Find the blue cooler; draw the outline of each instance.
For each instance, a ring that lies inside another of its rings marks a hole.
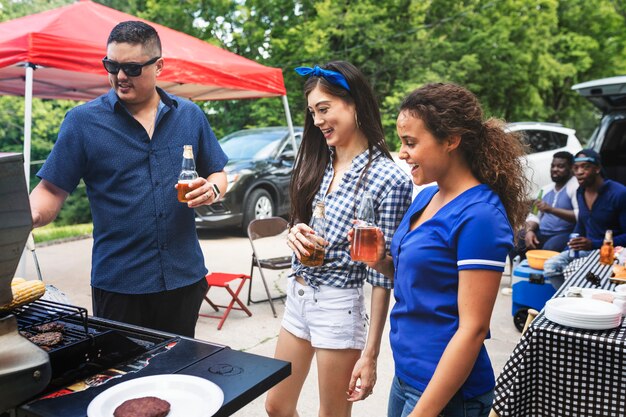
[[[512,278],[512,314],[514,318],[514,324],[521,332],[525,323],[528,309],[531,308],[540,311],[548,300],[554,295],[556,291],[551,284],[549,278],[544,278],[543,271],[529,267],[527,260],[523,260],[520,264],[513,269]]]

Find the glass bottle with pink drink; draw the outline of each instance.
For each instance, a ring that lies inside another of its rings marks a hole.
[[[373,262],[377,260],[378,242],[378,228],[375,222],[375,215],[373,198],[371,192],[364,192],[356,213],[356,220],[351,248],[351,257],[353,261],[369,262]]]

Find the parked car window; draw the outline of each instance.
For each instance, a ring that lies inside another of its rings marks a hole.
[[[623,162],[626,161],[626,119],[618,116],[614,118],[613,123],[611,123],[606,131],[604,139],[601,143],[601,147],[600,151],[603,163],[603,167],[609,178],[618,180],[623,183],[626,181],[626,164]]]
[[[228,185],[220,201],[208,206],[200,206],[195,208],[197,228],[215,228],[233,226],[238,227],[245,234],[249,223],[255,219],[273,216],[287,216],[290,207],[289,188],[295,157],[288,126],[274,127],[247,129],[230,134],[219,141],[229,160],[224,169],[227,174]],[[294,127],[296,143],[300,143],[302,139],[302,127]]]
[[[269,133],[227,136],[220,141],[221,147],[228,156],[230,160],[241,160],[245,159],[256,160],[264,159],[270,157],[276,150],[278,144],[277,140],[283,137],[282,133],[267,132]]]
[[[293,152],[293,147],[291,142],[290,140],[286,142],[285,143],[282,149],[280,150],[280,154],[283,155],[289,152]],[[302,140],[302,135],[300,134],[296,134],[295,137],[296,142],[298,146],[299,146]],[[295,159],[295,155],[294,153],[294,157]]]
[[[523,133],[525,140],[529,147],[529,153],[534,153],[554,150],[565,147],[567,144],[568,136],[557,132],[541,130],[525,130]]]
[[[605,98],[608,103],[614,107],[626,107],[626,94],[621,94],[619,95],[612,95]]]
[[[602,151],[607,152],[618,152],[622,153],[626,152],[626,120],[616,121],[607,129],[606,138],[602,147]]]

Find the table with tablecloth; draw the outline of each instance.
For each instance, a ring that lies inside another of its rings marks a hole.
[[[564,416],[578,417],[587,416],[599,417],[603,416],[618,417],[626,416],[626,327],[623,322],[620,327],[609,330],[585,330],[563,326],[549,321],[542,312],[533,322],[524,334],[497,379],[493,409],[502,417],[517,416],[549,417]],[[611,266],[599,264],[599,251],[594,251],[590,256],[574,260],[565,270],[565,282],[552,298],[564,296],[569,286],[613,290],[615,285],[610,282]],[[600,284],[595,286],[590,272],[600,279]]]

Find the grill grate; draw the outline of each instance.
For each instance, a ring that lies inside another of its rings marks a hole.
[[[72,343],[83,340],[90,335],[87,318],[87,310],[82,307],[74,306],[53,301],[40,299],[26,305],[16,308],[13,312],[17,318],[19,330],[25,332],[31,332],[32,327],[58,321],[64,324],[63,335],[63,340],[58,344],[53,346],[48,350],[51,352]]]

